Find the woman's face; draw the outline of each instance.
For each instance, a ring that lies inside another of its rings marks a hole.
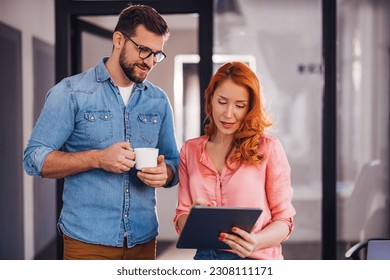
[[[232,80],[228,79],[220,84],[216,89],[213,96],[211,101],[212,109],[212,116],[216,125],[218,133],[224,135],[233,135],[237,131],[241,124],[244,118],[248,111],[249,105],[249,94],[245,87],[235,84]]]

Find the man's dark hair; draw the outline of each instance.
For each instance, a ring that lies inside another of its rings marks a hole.
[[[136,29],[139,25],[143,25],[147,30],[156,34],[163,36],[166,41],[169,36],[169,29],[166,22],[158,12],[154,8],[144,5],[130,5],[122,10],[119,16],[118,22],[115,28],[115,30],[123,33],[130,37],[136,35]]]

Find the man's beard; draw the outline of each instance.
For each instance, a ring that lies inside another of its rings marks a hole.
[[[147,75],[143,76],[137,76],[135,73],[135,68],[137,64],[137,63],[130,64],[126,63],[125,58],[125,54],[124,49],[123,49],[120,54],[119,61],[120,66],[122,70],[126,76],[129,80],[135,83],[141,83],[146,79]],[[143,63],[141,64],[143,65],[139,65],[150,70],[150,68],[147,64]]]

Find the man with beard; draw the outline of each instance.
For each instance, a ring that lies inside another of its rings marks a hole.
[[[155,259],[158,224],[156,213],[155,189],[161,187],[171,187],[177,184],[178,153],[174,133],[173,119],[171,106],[165,92],[146,80],[148,74],[154,66],[165,58],[163,47],[169,35],[168,27],[165,21],[153,8],[142,5],[130,5],[121,12],[113,36],[113,49],[109,58],[105,57],[94,67],[85,72],[62,80],[48,92],[43,110],[34,128],[30,139],[24,152],[24,168],[28,174],[57,179],[64,178],[63,206],[58,222],[58,227],[64,239],[64,259]],[[132,148],[151,147],[160,149],[156,167],[135,170],[135,156]]]

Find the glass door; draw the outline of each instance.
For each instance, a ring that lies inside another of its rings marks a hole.
[[[321,1],[295,0],[291,1],[277,0],[254,0],[230,1],[216,0],[215,8],[214,54],[237,56],[235,60],[239,60],[241,55],[251,55],[255,58],[256,72],[262,85],[264,94],[273,122],[273,127],[268,133],[276,135],[282,143],[286,151],[292,170],[292,181],[294,192],[293,204],[297,212],[295,219],[295,228],[290,238],[284,242],[283,251],[285,259],[321,259],[321,212],[322,192],[321,169],[321,144],[323,80],[322,57],[322,24]]]
[[[389,154],[389,103],[390,35],[389,31],[390,21],[390,2],[386,0],[371,1],[365,0],[343,0],[337,2],[337,27],[338,54],[337,65],[338,69],[337,110],[337,144],[338,148],[337,159],[337,218],[338,232],[337,232],[339,259],[343,259],[345,251],[357,242],[362,242],[372,238],[389,238]]]

